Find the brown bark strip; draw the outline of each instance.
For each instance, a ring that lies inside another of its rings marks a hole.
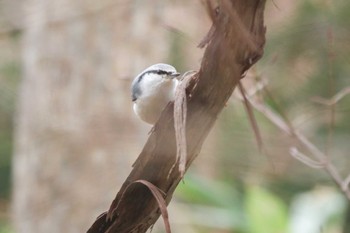
[[[189,85],[190,82],[194,76],[196,72],[194,71],[189,71],[184,74],[178,86],[175,94],[174,109],[174,123],[177,149],[176,158],[177,156],[176,163],[172,166],[176,167],[177,164],[178,166],[181,177],[183,177],[186,170],[187,152],[186,126],[187,116],[187,98],[186,89]],[[172,168],[168,176],[169,176],[173,170]]]
[[[149,189],[156,200],[158,204],[159,210],[160,208],[161,213],[164,223],[166,231],[166,233],[171,233],[171,227],[170,229],[169,218],[166,203],[162,195],[163,192],[165,196],[165,193],[161,190],[160,190],[155,186],[151,183],[147,181],[143,180],[138,180],[132,183],[140,183],[144,185],[149,188]]]
[[[214,19],[210,37],[205,40],[206,48],[198,75],[190,83],[186,90],[187,96],[186,134],[187,152],[185,171],[197,156],[206,137],[245,71],[249,68],[262,56],[265,39],[265,30],[263,16],[265,0],[223,0],[218,2],[218,8],[212,9]],[[128,186],[136,180],[146,180],[165,192],[167,205],[170,201],[175,189],[182,178],[181,173],[178,169],[172,169],[177,159],[177,150],[174,123],[174,104],[172,103],[166,107],[151,133],[145,146],[134,165],[133,169],[121,188],[111,205],[108,214],[109,218],[107,220],[107,212],[101,215],[87,232],[90,233],[113,233],[146,232],[149,227],[154,224],[160,215],[159,208],[153,196],[145,186],[137,185]]]

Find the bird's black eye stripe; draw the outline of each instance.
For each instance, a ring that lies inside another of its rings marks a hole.
[[[163,70],[158,70],[155,72],[159,75],[169,75],[170,73],[171,72],[167,72]]]

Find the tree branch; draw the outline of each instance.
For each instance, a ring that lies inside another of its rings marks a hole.
[[[262,56],[265,39],[265,29],[263,19],[265,0],[226,0],[219,2],[218,8],[208,10],[213,12],[213,24],[210,30],[210,36],[206,38],[207,47],[198,74],[192,77],[186,90],[187,94],[187,108],[186,123],[187,153],[186,170],[199,153],[202,145],[210,130],[215,122],[218,115],[224,107],[245,71]],[[174,191],[182,177],[179,169],[172,169],[178,160],[176,156],[177,152],[174,126],[173,111],[174,104],[170,103],[163,112],[159,120],[155,125],[143,150],[136,161],[130,174],[119,191],[108,212],[102,214],[89,229],[88,233],[116,232],[120,233],[133,232],[145,232],[158,218],[160,214],[159,208],[151,193],[144,185],[138,184],[128,185],[137,180],[145,180],[151,183],[164,192],[167,205],[170,201]]]

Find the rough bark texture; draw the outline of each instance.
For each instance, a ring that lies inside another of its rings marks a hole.
[[[265,0],[234,0],[230,1],[219,1],[218,8],[208,10],[213,20],[213,25],[205,41],[207,45],[200,71],[188,89],[187,136],[187,143],[188,155],[186,169],[200,152],[202,144],[240,79],[243,77],[244,72],[262,56],[265,39],[265,29],[263,19]],[[132,171],[120,190],[112,204],[108,213],[102,214],[88,231],[89,233],[106,232],[110,233],[115,232],[121,233],[132,232],[145,232],[158,218],[160,214],[156,202],[148,189],[142,185],[138,184],[129,185],[140,179],[149,181],[166,193],[166,202],[170,202],[173,193],[181,178],[177,166],[172,170],[176,157],[176,147],[173,116],[173,104],[169,104],[154,128],[143,150],[135,163]]]

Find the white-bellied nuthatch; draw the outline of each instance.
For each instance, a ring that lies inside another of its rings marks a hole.
[[[175,90],[178,83],[177,77],[180,75],[173,66],[166,64],[161,63],[150,66],[146,69],[136,76],[136,77],[132,83],[131,91],[132,93],[132,100],[134,103],[133,108],[136,115],[142,120],[150,124],[155,124],[164,108],[169,102],[174,100],[175,96]]]

